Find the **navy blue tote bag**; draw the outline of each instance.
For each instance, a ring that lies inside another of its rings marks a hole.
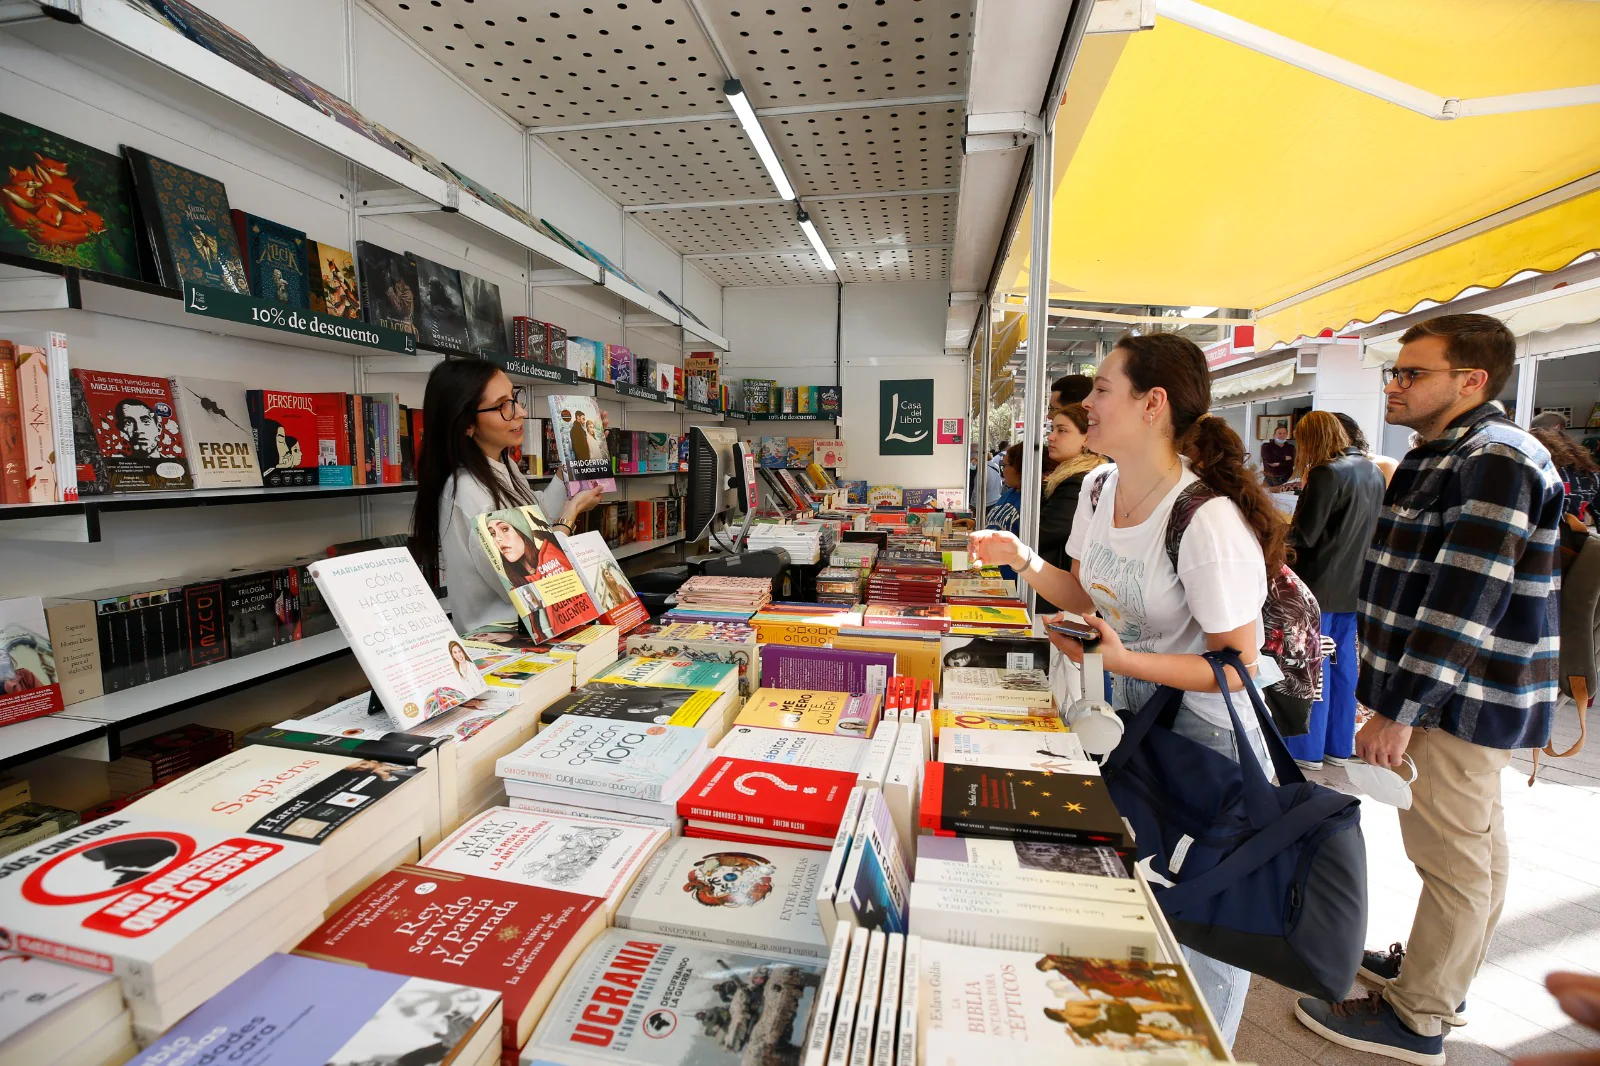
[[[1239,762],[1170,730],[1184,693],[1163,687],[1137,712],[1124,711],[1125,737],[1103,768],[1110,794],[1135,831],[1137,855],[1153,876],[1152,889],[1180,944],[1322,1000],[1340,1001],[1352,987],[1360,961],[1367,924],[1366,859],[1357,799],[1306,781],[1287,751],[1254,685],[1245,685],[1279,779],[1273,785],[1249,743],[1223,678],[1226,667],[1245,677],[1245,669],[1236,652],[1207,653],[1239,742]]]

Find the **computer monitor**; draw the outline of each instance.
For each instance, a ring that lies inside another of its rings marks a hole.
[[[748,516],[756,510],[754,458],[733,429],[692,426],[689,438],[689,474],[686,501],[685,532],[687,540],[692,543],[705,536],[719,517],[735,510],[743,510]]]

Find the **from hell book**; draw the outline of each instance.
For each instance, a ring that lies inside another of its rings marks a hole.
[[[932,762],[926,764],[919,817],[921,827],[941,836],[969,836],[1121,847],[1127,843],[1126,828],[1101,777]]]
[[[72,371],[75,438],[80,492],[97,494],[192,488],[185,441],[175,410],[172,391],[168,379],[79,369]]]

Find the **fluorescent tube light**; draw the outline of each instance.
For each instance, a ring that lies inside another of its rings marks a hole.
[[[766,169],[781,198],[787,201],[796,200],[796,194],[738,79],[729,79],[724,86],[724,93],[747,137],[752,144]]]
[[[829,272],[836,272],[836,264],[824,244],[818,231],[806,212],[802,210],[796,215],[801,229]]]

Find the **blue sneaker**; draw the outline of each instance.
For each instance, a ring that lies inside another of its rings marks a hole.
[[[1296,1003],[1295,1016],[1311,1031],[1338,1045],[1421,1066],[1444,1066],[1446,1059],[1442,1046],[1443,1036],[1422,1036],[1408,1028],[1377,991],[1364,997],[1331,1004],[1309,997],[1302,998]]]

